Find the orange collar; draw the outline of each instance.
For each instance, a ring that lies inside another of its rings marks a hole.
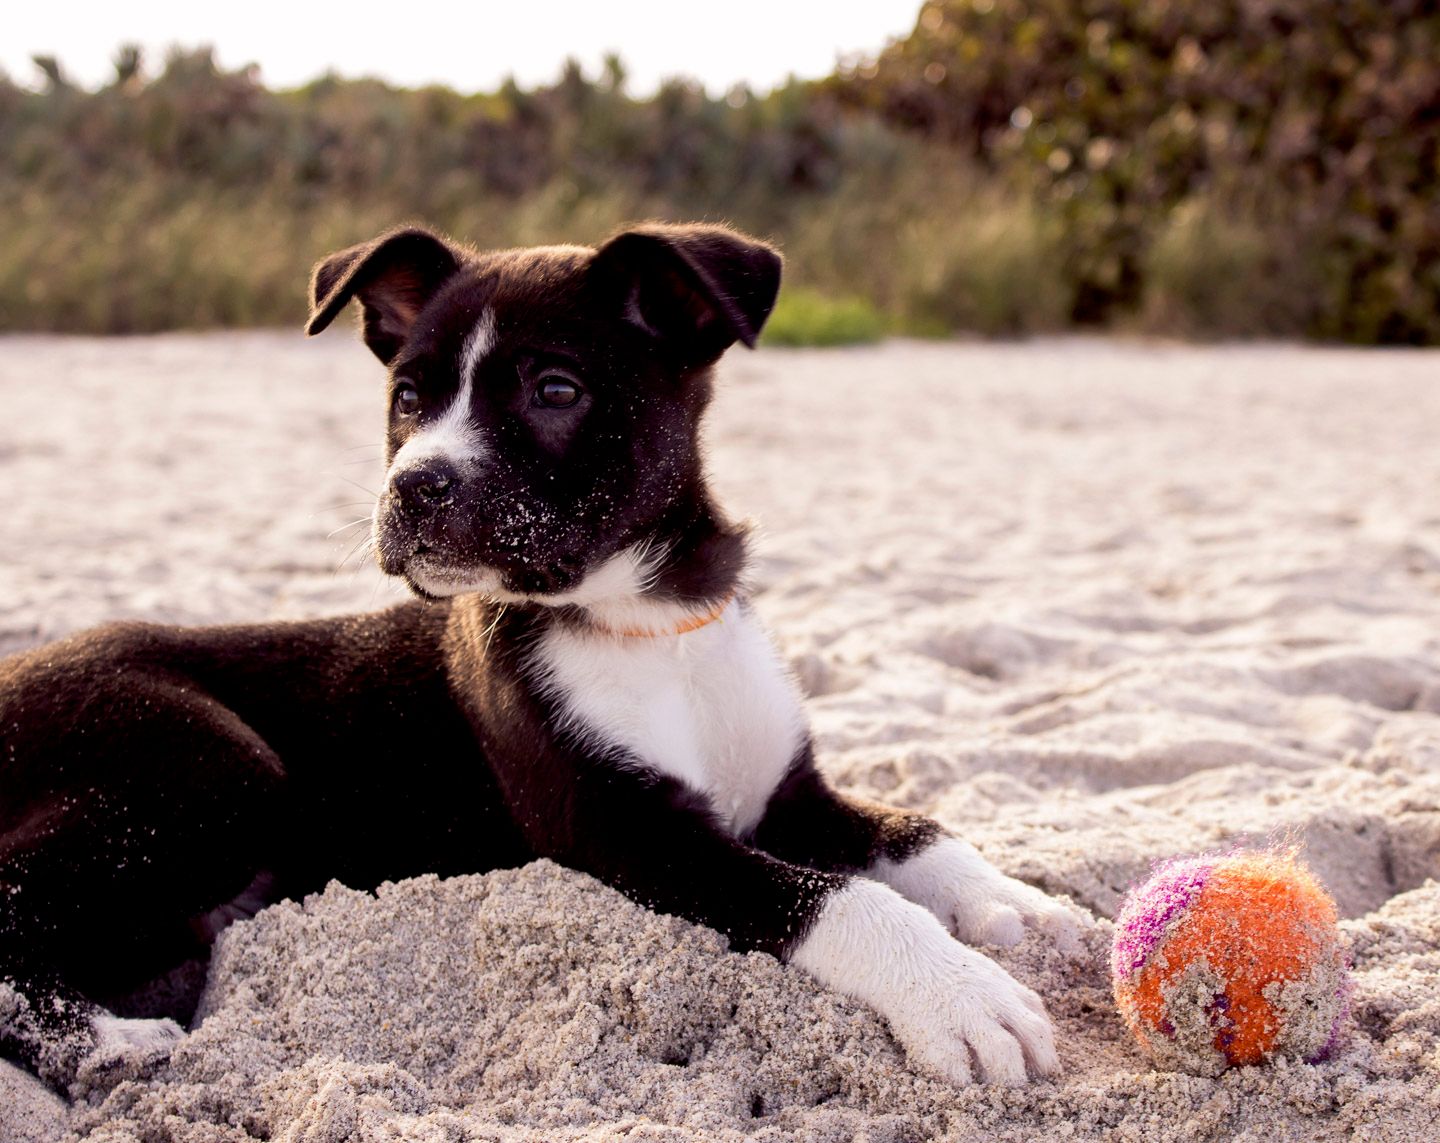
[[[734,599],[733,591],[724,598],[709,611],[701,615],[693,616],[683,621],[671,629],[658,631],[632,628],[613,628],[598,624],[594,624],[600,630],[613,635],[631,638],[653,638],[682,635],[699,629],[719,620],[724,611]]]

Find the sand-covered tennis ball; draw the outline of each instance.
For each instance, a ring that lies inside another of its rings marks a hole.
[[[1129,893],[1117,918],[1111,965],[1115,999],[1127,1025],[1158,1066],[1214,1076],[1229,1065],[1257,1064],[1282,1056],[1317,1063],[1336,1047],[1348,1012],[1350,987],[1346,945],[1338,929],[1335,902],[1293,852],[1256,852],[1175,859],[1159,867],[1149,880]]]

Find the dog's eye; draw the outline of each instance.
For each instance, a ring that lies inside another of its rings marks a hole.
[[[552,408],[566,408],[574,405],[580,398],[582,391],[576,382],[564,374],[552,372],[545,374],[538,380],[535,391],[535,403]]]
[[[410,416],[418,412],[420,405],[420,398],[418,392],[414,386],[407,383],[403,383],[396,387],[394,399],[394,407],[397,413],[402,416]]]

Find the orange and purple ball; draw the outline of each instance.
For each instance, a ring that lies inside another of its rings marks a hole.
[[[1337,1047],[1348,1011],[1351,986],[1346,946],[1338,928],[1335,903],[1313,874],[1288,851],[1180,858],[1166,863],[1127,896],[1117,920],[1111,962],[1114,995],[1126,1024],[1158,1066],[1214,1075],[1228,1066],[1262,1063],[1280,1055],[1313,1063],[1324,1059]]]

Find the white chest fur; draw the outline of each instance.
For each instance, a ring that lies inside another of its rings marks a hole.
[[[738,836],[756,826],[771,794],[797,754],[806,733],[799,692],[760,624],[749,611],[733,601],[717,621],[687,634],[637,638],[559,629],[548,631],[536,648],[534,664],[567,721],[567,729],[597,747],[624,750],[630,762],[671,777],[706,796],[720,819]]]

